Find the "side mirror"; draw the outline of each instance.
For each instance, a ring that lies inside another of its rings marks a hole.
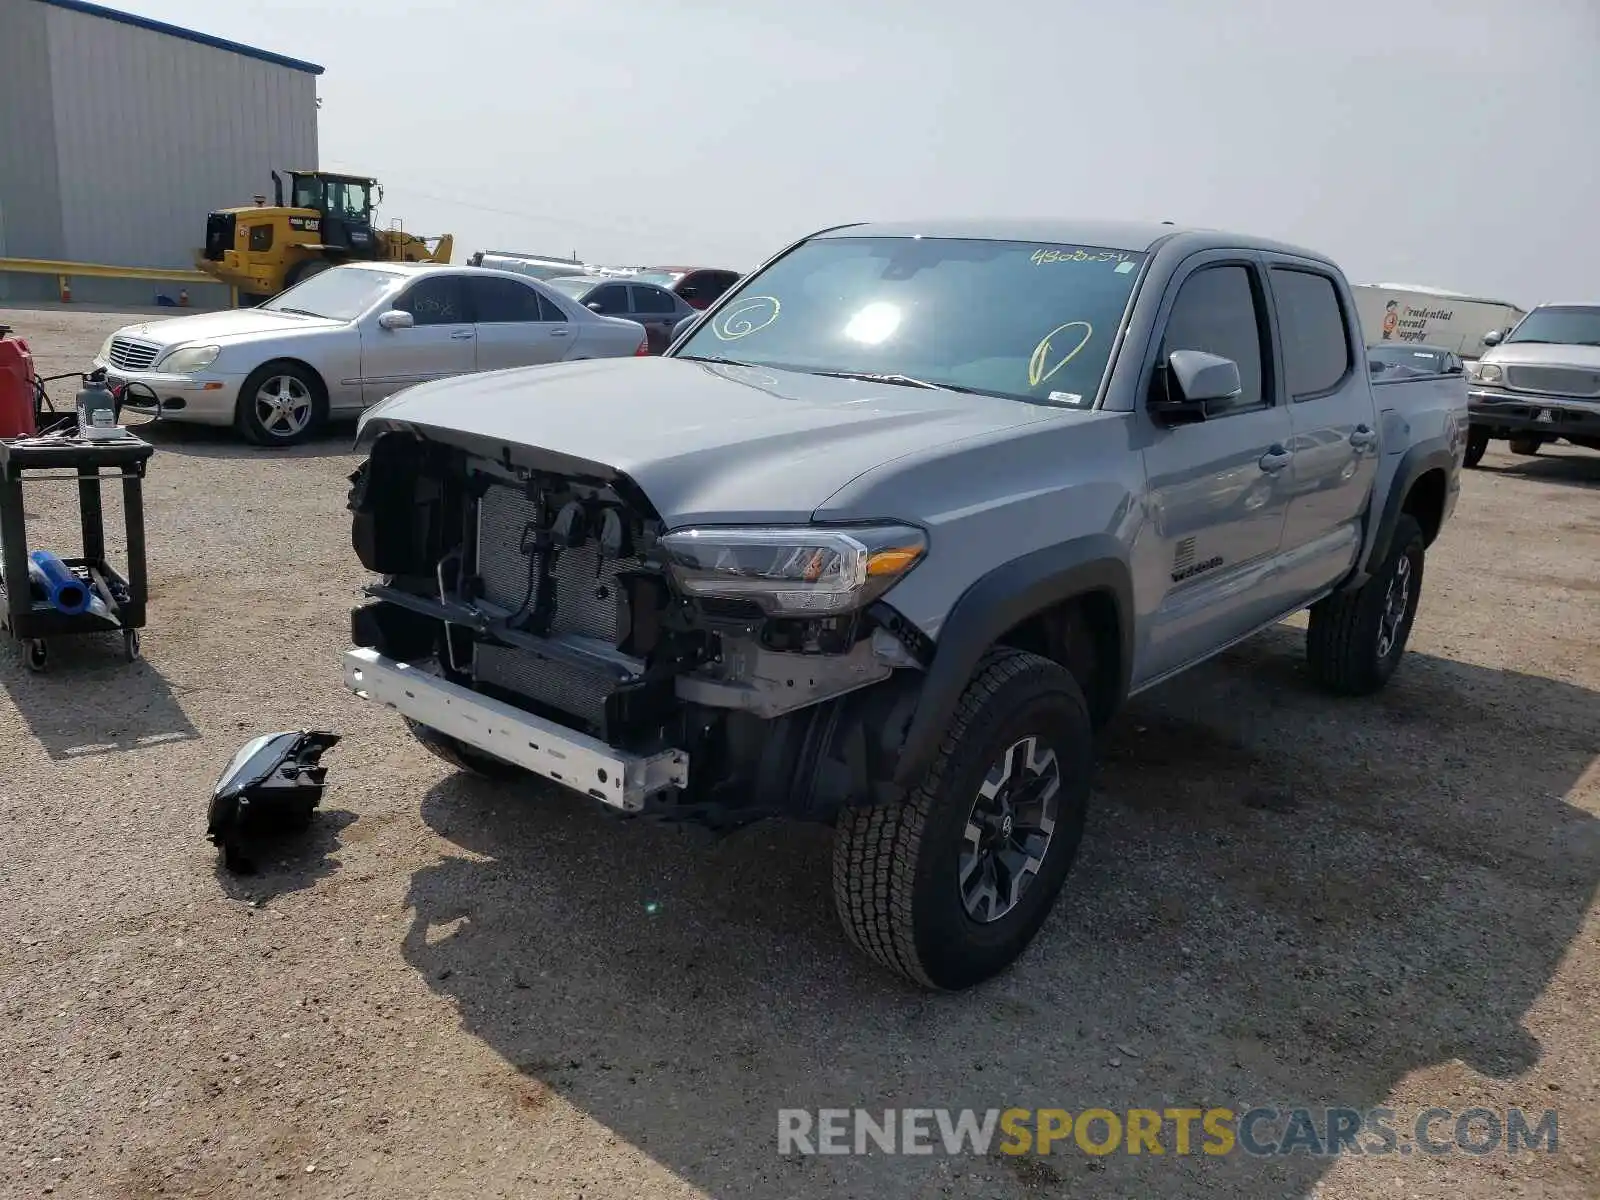
[[[1490,331],[1483,336],[1482,341],[1483,345],[1490,347],[1498,346],[1504,340],[1504,335],[1501,330],[1495,329]]]
[[[1167,380],[1166,398],[1150,400],[1149,409],[1160,422],[1174,424],[1204,420],[1208,404],[1237,398],[1242,392],[1242,383],[1237,364],[1232,360],[1196,350],[1176,350],[1169,354],[1166,362]]]
[[[676,342],[699,318],[699,312],[681,318],[673,325],[671,333],[671,340]]]
[[[413,327],[415,322],[412,314],[399,310],[389,310],[382,313],[378,318],[378,324],[381,329],[391,331]]]
[[[601,312],[601,306],[599,302],[592,301],[586,303],[585,307],[592,311],[599,313]]]

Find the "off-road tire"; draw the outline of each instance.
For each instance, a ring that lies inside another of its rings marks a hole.
[[[1464,466],[1468,468],[1474,468],[1478,466],[1485,454],[1490,440],[1488,432],[1480,427],[1470,427],[1464,457]]]
[[[442,760],[461,771],[487,778],[500,780],[513,779],[525,774],[522,768],[484,753],[409,717],[402,717],[413,736],[423,747]]]
[[[240,389],[235,411],[235,426],[239,433],[254,444],[272,448],[280,448],[299,444],[324,429],[328,418],[328,399],[322,379],[309,368],[296,362],[279,360],[264,364],[250,375]],[[275,377],[285,377],[297,380],[309,395],[312,405],[309,420],[303,428],[291,434],[279,435],[267,429],[256,412],[255,400],[263,385]]]
[[[1354,696],[1373,694],[1386,684],[1403,658],[1421,594],[1426,542],[1420,524],[1411,515],[1402,513],[1396,525],[1388,553],[1380,566],[1359,589],[1329,596],[1310,608],[1306,646],[1310,672],[1320,685],[1336,694]],[[1392,584],[1404,559],[1409,563],[1409,581],[1403,614],[1388,654],[1379,654],[1380,631]]]
[[[1508,439],[1509,448],[1512,453],[1525,456],[1537,456],[1544,440],[1536,435],[1514,435]]]
[[[878,963],[913,983],[932,990],[953,991],[976,985],[1005,969],[1027,948],[1052,909],[1081,841],[1091,782],[1093,736],[1087,702],[1073,674],[1049,659],[1014,649],[996,649],[984,657],[963,694],[924,780],[899,803],[847,809],[839,817],[832,863],[835,906],[850,942]],[[1012,909],[989,924],[970,917],[960,894],[958,862],[963,836],[980,784],[1008,747],[1030,735],[1055,754],[1060,774],[1055,828],[1035,877]]]

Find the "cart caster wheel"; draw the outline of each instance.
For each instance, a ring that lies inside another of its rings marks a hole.
[[[137,631],[129,630],[124,633],[124,652],[126,660],[131,663],[139,660],[141,652],[140,636]]]
[[[27,667],[33,672],[44,672],[48,663],[48,645],[44,639],[30,639],[27,643],[25,649]]]

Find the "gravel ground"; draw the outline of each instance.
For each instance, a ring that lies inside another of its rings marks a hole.
[[[120,663],[115,641],[58,644],[49,675],[28,675],[14,646],[0,645],[0,907],[13,931],[0,946],[0,1194],[57,1196],[660,1197],[1367,1196],[1600,1196],[1600,820],[1600,456],[1562,447],[1522,460],[1493,447],[1432,554],[1410,659],[1382,698],[1338,704],[1312,690],[1292,623],[1134,703],[1107,738],[1090,829],[1061,905],[1017,971],[965,996],[927,997],[902,988],[848,952],[829,905],[827,833],[767,825],[728,838],[612,821],[578,798],[457,778],[341,685],[337,661],[362,573],[347,540],[348,431],[290,454],[252,450],[221,434],[173,428],[147,432],[158,447],[146,485],[153,593],[143,663]],[[1355,1157],[1107,1156],[778,1157],[775,1135],[780,1107],[1160,1107],[1390,1106],[1402,1127],[1424,1107],[1558,1110],[1556,1152]],[[256,732],[314,724],[342,732],[315,833],[251,880],[222,875],[202,832],[208,791],[236,746]],[[127,313],[58,309],[7,312],[50,371],[78,367]],[[71,533],[67,495],[37,490],[29,503],[36,545]]]

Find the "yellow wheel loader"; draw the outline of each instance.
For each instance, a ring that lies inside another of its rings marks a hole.
[[[254,206],[219,210],[208,214],[204,248],[194,255],[198,270],[238,290],[240,304],[257,304],[305,278],[340,263],[356,261],[451,262],[453,235],[425,238],[396,229],[378,229],[373,226],[373,209],[383,196],[381,186],[371,178],[324,172],[289,171],[290,194],[286,205],[283,178],[273,170],[274,204],[266,205],[266,196],[256,196]]]

